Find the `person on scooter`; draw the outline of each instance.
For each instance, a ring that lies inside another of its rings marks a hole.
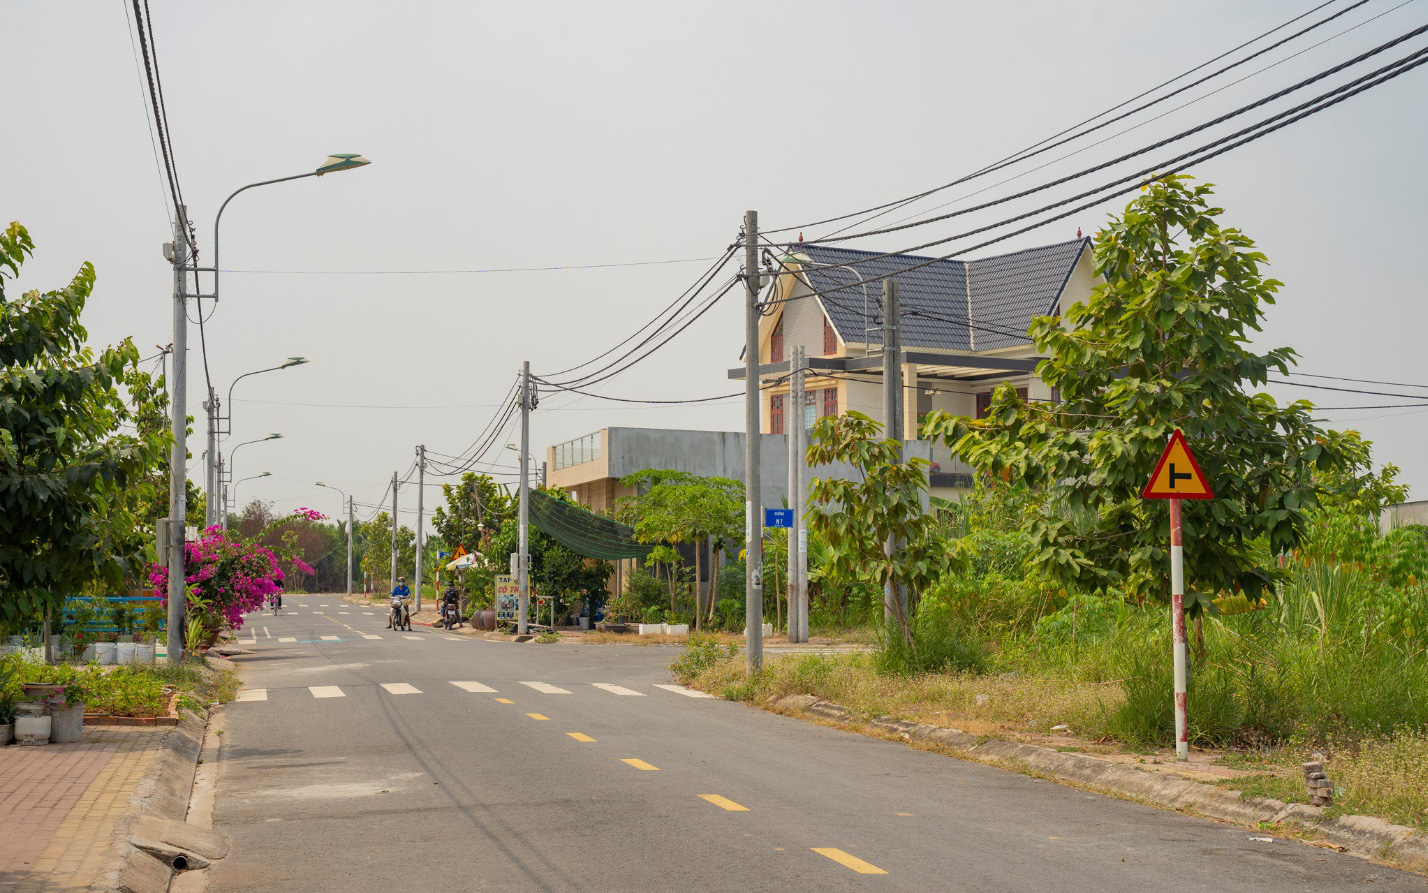
[[[406,600],[412,596],[404,577],[399,577],[397,586],[391,592],[393,608],[400,608],[401,614],[404,620],[408,617],[407,612]],[[388,628],[394,628],[394,622],[396,616],[389,616]],[[397,623],[395,626],[399,628],[404,623]]]
[[[443,595],[440,615],[445,626],[449,629],[461,623],[460,614],[460,599],[461,593],[459,587],[453,583],[444,591]],[[448,621],[448,612],[450,612],[450,618]]]

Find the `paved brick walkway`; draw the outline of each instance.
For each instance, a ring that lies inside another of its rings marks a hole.
[[[101,875],[117,867],[114,836],[118,819],[131,809],[131,798],[156,756],[166,729],[86,727],[83,743],[26,747],[15,745],[0,748],[0,893],[55,893],[90,889]]]

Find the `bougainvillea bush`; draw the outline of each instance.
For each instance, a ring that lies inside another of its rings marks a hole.
[[[280,566],[280,559],[270,548],[229,536],[217,526],[205,530],[200,540],[185,544],[185,571],[188,607],[196,615],[208,615],[218,627],[236,630],[242,627],[244,614],[261,608],[267,599],[283,591],[284,574]],[[168,567],[154,564],[148,577],[166,603]],[[300,560],[293,558],[299,568],[311,574],[311,568]]]

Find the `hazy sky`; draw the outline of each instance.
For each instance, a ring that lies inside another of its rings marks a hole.
[[[370,502],[411,462],[415,443],[455,455],[485,426],[525,358],[546,374],[588,359],[629,335],[697,278],[709,261],[536,272],[443,272],[713,258],[734,240],[746,207],[772,229],[867,207],[953,180],[1151,88],[1317,5],[1312,2],[699,3],[253,2],[218,4],[150,0],[178,172],[206,261],[212,261],[213,217],[224,196],[245,183],[311,170],[330,152],[362,152],[374,162],[365,169],[252,190],[230,204],[222,229],[223,297],[207,325],[210,375],[221,393],[240,374],[302,354],[312,364],[246,379],[235,390],[233,443],[281,431],[284,439],[243,448],[236,475],[273,474],[244,484],[237,497],[337,511],[338,497],[311,484],[322,479]],[[1285,285],[1258,344],[1297,348],[1303,372],[1428,385],[1423,348],[1428,250],[1427,67],[1195,169],[1216,186],[1226,220],[1255,238]],[[132,334],[146,356],[171,340],[168,216],[124,1],[8,4],[0,40],[7,90],[0,148],[0,218],[26,223],[39,248],[20,285],[57,288],[87,259],[98,267],[98,289],[84,320],[96,345]],[[1097,135],[1108,136],[1273,62],[1283,63],[1199,102],[984,193],[989,199],[1110,158],[1233,109],[1427,22],[1428,3],[1373,0],[1303,38]],[[739,362],[743,311],[731,296],[659,354],[598,389],[616,396],[669,399],[735,392],[725,371]],[[629,406],[548,393],[531,424],[536,448],[612,425],[738,429],[743,421],[739,400],[693,408]],[[1398,463],[1420,499],[1428,496],[1424,409],[1327,410],[1322,416],[1374,439],[1379,460]],[[897,251],[1073,193],[1080,183],[982,215],[867,239],[856,247]],[[1122,198],[979,253],[1065,240],[1098,227]],[[1276,386],[1273,393],[1335,407],[1409,403],[1404,399]],[[191,334],[189,406],[195,414],[204,389],[196,328]],[[1002,175],[944,192],[905,211],[919,212],[1003,180]],[[1209,132],[1193,146],[1300,101],[1297,97]],[[1413,389],[1319,380],[1321,384],[1413,394]],[[1374,68],[1425,44],[1422,37],[1376,59]],[[1351,5],[1339,0],[1276,37]],[[513,452],[492,458],[514,469]]]

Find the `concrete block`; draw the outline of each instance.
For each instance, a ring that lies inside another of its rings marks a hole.
[[[229,853],[230,841],[226,835],[185,822],[153,816],[144,816],[134,822],[130,829],[131,844],[172,865],[176,857],[184,857],[186,868],[205,868],[213,861],[224,857]]]
[[[167,893],[173,873],[168,865],[144,851],[135,850],[126,861],[125,867],[121,875],[119,889],[123,893]]]

